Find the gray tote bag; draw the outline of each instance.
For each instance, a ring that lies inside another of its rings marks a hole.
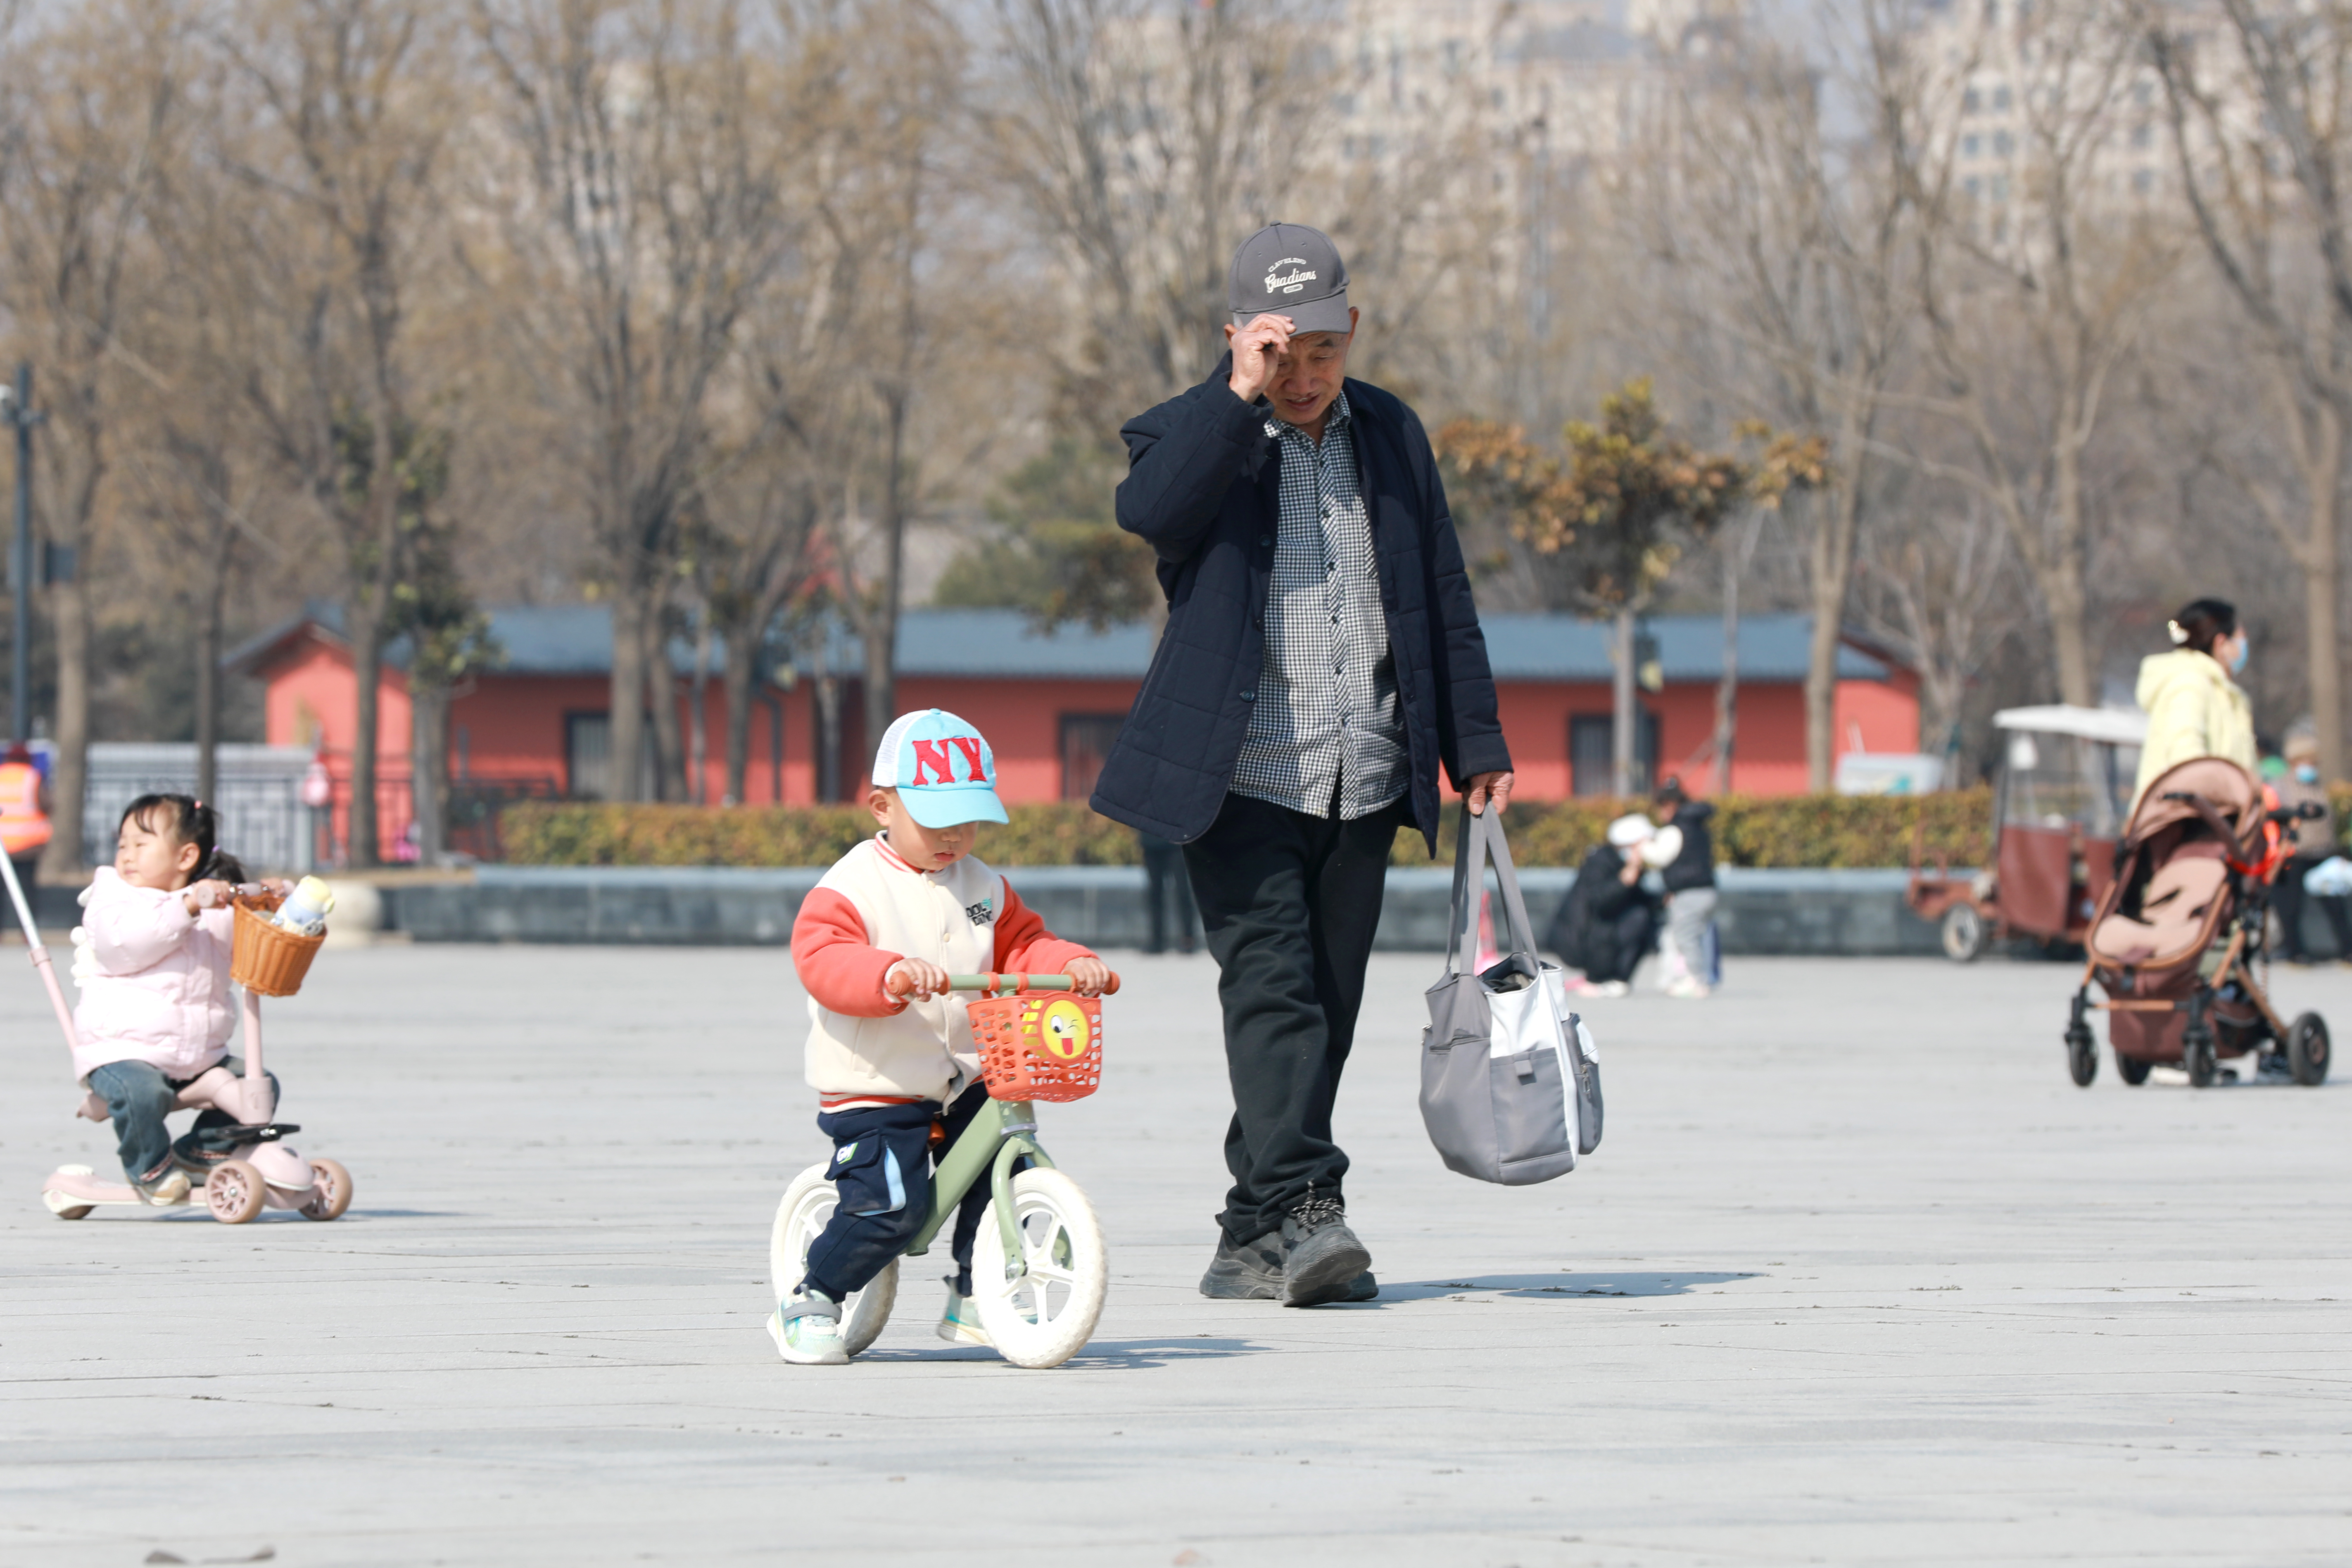
[[[1445,973],[1426,993],[1432,1023],[1423,1037],[1420,1103],[1428,1134],[1449,1170],[1503,1185],[1538,1184],[1566,1173],[1601,1142],[1602,1104],[1596,1049],[1584,1022],[1567,1008],[1563,972],[1538,957],[1532,929],[1496,814],[1470,815],[1465,807],[1458,840]],[[1475,953],[1486,867],[1491,859],[1499,880],[1509,946],[1502,959],[1481,973],[1466,971],[1463,952]]]

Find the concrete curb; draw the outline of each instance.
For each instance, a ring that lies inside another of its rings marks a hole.
[[[801,900],[823,874],[822,868],[551,868],[483,866],[470,882],[441,881],[383,887],[385,928],[419,941],[785,946]],[[1736,953],[1875,955],[1931,954],[1939,951],[1936,930],[1912,914],[1902,901],[1908,874],[1902,869],[1776,870],[1726,868],[1718,874],[1722,895],[1717,916],[1726,952]],[[1149,932],[1144,872],[1133,867],[1009,868],[1006,872],[1024,900],[1058,933],[1106,948],[1139,947]],[[1445,944],[1451,872],[1443,867],[1391,869],[1376,947],[1385,951],[1440,952]],[[1519,878],[1540,933],[1575,879],[1572,870],[1529,868]]]

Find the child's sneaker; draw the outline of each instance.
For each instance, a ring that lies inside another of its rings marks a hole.
[[[188,1176],[174,1167],[152,1182],[131,1184],[145,1203],[154,1206],[172,1206],[186,1201],[190,1195],[191,1186]]]
[[[849,1357],[840,1333],[840,1306],[818,1290],[805,1290],[786,1298],[769,1321],[769,1330],[782,1359],[793,1364],[845,1365]]]
[[[961,1343],[992,1348],[992,1341],[982,1324],[973,1298],[957,1291],[955,1279],[950,1276],[945,1282],[948,1288],[948,1300],[936,1331],[940,1339],[951,1343]]]

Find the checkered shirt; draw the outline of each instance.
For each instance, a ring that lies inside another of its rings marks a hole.
[[[1231,791],[1318,817],[1328,816],[1336,790],[1340,818],[1355,820],[1390,805],[1406,793],[1412,780],[1393,658],[1386,633],[1370,524],[1359,488],[1352,443],[1352,416],[1344,391],[1331,407],[1319,445],[1297,427],[1269,416],[1265,427],[1280,444],[1279,525],[1265,624],[1263,668],[1246,739],[1240,752]]]

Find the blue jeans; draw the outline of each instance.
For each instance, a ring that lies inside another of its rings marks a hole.
[[[172,1142],[164,1120],[177,1106],[177,1093],[195,1079],[169,1079],[162,1069],[145,1061],[131,1060],[104,1064],[88,1075],[89,1086],[107,1102],[118,1138],[118,1152],[127,1176],[134,1183],[151,1184],[165,1173],[173,1164]],[[238,1125],[236,1119],[209,1106],[197,1116],[194,1131]],[[238,1078],[244,1077],[243,1058],[231,1055],[219,1063]],[[269,1077],[274,1091],[279,1082],[273,1073]]]
[[[802,1289],[815,1289],[838,1302],[872,1281],[908,1245],[929,1218],[932,1208],[934,1167],[929,1141],[934,1120],[943,1121],[947,1136],[938,1152],[942,1157],[988,1100],[984,1086],[974,1083],[944,1110],[937,1101],[856,1109],[818,1116],[818,1128],[836,1143],[832,1173],[839,1198],[834,1215],[809,1248]],[[992,1194],[985,1178],[976,1183],[959,1206],[951,1237],[958,1293],[971,1294],[971,1261],[979,1223]]]

